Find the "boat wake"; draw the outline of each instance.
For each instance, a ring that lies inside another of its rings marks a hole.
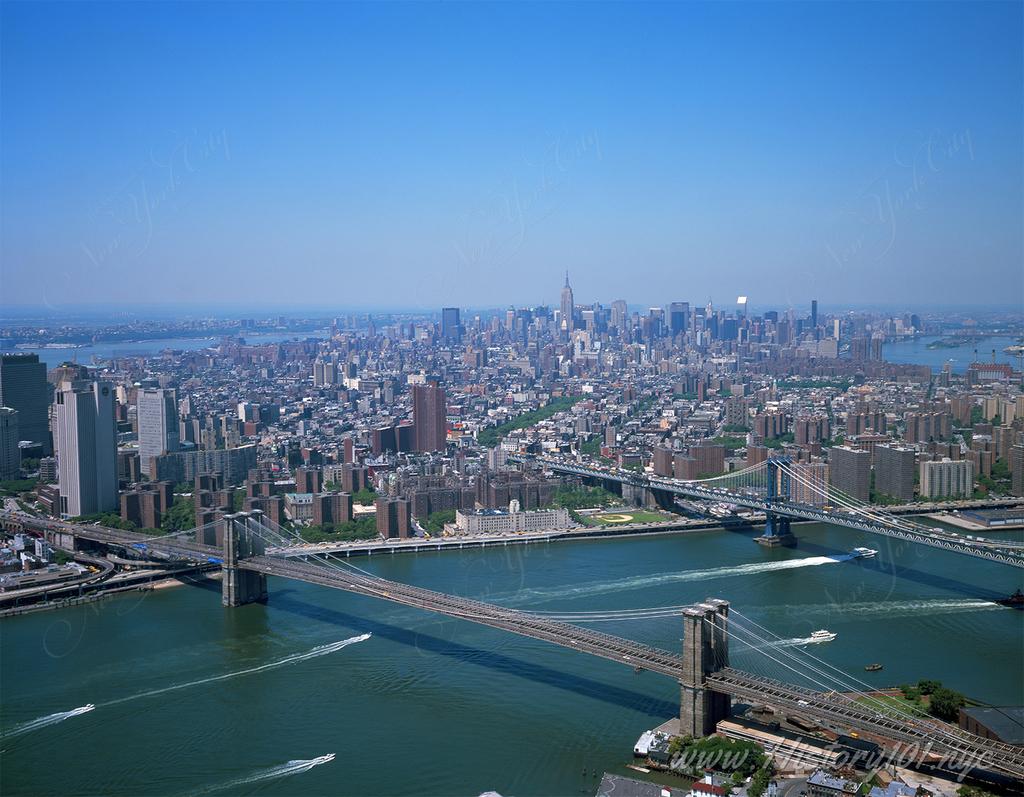
[[[634,577],[553,589],[525,589],[515,594],[509,601],[515,603],[540,602],[562,598],[575,598],[648,588],[653,586],[745,576],[839,563],[853,559],[851,555],[808,557],[771,562],[754,563],[708,569],[666,573]]]
[[[793,638],[774,640],[770,642],[757,645],[749,645],[745,644],[736,646],[737,652],[752,650],[763,650],[767,649],[795,647],[814,644],[820,641],[812,637],[800,637],[798,638]]]
[[[205,684],[219,682],[243,676],[249,675],[332,654],[350,645],[365,641],[370,638],[371,634],[367,633],[344,640],[315,647],[308,651],[287,656],[275,661],[254,667],[165,687],[136,694],[101,704],[101,707],[107,707]]]
[[[372,634],[367,633],[336,642],[318,646],[304,652],[290,655],[258,666],[201,679],[151,690],[105,702],[98,705],[90,704],[67,711],[60,712],[36,719],[15,727],[0,736],[0,738],[14,737],[54,725],[68,719],[94,710],[98,707],[104,708],[205,684],[223,681],[238,677],[245,676],[332,654],[350,645],[368,640]]]
[[[208,794],[227,789],[289,776],[304,773],[317,766],[331,762],[335,759],[335,753],[329,753],[309,760],[291,760],[283,764],[264,770],[259,771],[247,777],[236,779],[192,792],[192,794]]]
[[[995,610],[1003,608],[993,601],[970,598],[956,599],[943,598],[927,600],[890,601],[842,603],[842,601],[815,605],[786,605],[761,607],[760,611],[771,615],[782,614],[799,617],[819,615],[859,617],[872,617],[882,615],[886,617],[901,617]]]
[[[73,717],[93,711],[97,707],[92,704],[88,704],[71,710],[56,713],[35,719],[13,728],[9,731],[3,734],[4,737],[10,737],[19,735],[37,730],[57,724]]]

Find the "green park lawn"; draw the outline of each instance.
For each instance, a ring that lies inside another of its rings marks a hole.
[[[630,510],[624,509],[621,511],[615,511],[606,513],[591,515],[589,518],[604,525],[614,525],[634,523],[642,523],[661,522],[667,519],[660,514],[643,510]]]

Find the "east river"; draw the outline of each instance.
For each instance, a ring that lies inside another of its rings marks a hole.
[[[989,362],[994,358],[995,362],[1008,364],[1015,368],[1019,367],[1019,356],[1003,351],[1006,347],[1016,344],[1021,340],[1016,336],[994,335],[963,343],[958,346],[929,349],[928,345],[945,339],[937,336],[925,336],[887,343],[883,347],[883,356],[888,362],[927,365],[934,371],[941,371],[948,361],[951,365],[952,372],[964,373],[969,364],[976,361]]]
[[[625,772],[636,736],[678,711],[678,684],[667,678],[487,627],[329,589],[272,578],[269,605],[222,609],[218,582],[132,594],[91,605],[4,620],[1,627],[0,793],[15,794],[190,794],[475,795],[491,788],[505,795],[592,795],[601,771]],[[822,627],[838,634],[836,641],[811,647],[814,654],[873,685],[894,685],[928,676],[994,705],[1024,704],[1024,613],[991,602],[1022,585],[1021,570],[835,527],[799,526],[799,548],[766,550],[750,541],[751,534],[727,531],[360,558],[351,562],[388,578],[527,610],[557,612],[677,606],[717,595],[795,647]],[[673,617],[594,623],[601,630],[678,651],[682,623]],[[732,665],[783,678],[795,677],[762,654],[733,641]],[[846,552],[858,544],[880,549],[876,559],[851,560]],[[873,661],[885,665],[881,673],[863,671]]]

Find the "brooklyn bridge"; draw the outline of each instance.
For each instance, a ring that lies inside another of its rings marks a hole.
[[[43,535],[63,548],[92,544],[117,549],[124,556],[219,565],[222,571],[222,603],[229,608],[268,601],[268,577],[291,579],[366,596],[482,624],[676,679],[680,686],[680,733],[700,736],[713,733],[718,722],[729,715],[734,700],[758,704],[808,717],[837,732],[866,734],[894,750],[913,747],[984,772],[1024,781],[1024,749],[985,738],[877,699],[867,685],[816,657],[777,646],[778,638],[719,598],[671,610],[683,624],[682,651],[673,652],[584,627],[588,612],[566,615],[523,611],[384,579],[333,555],[313,553],[294,532],[274,524],[260,512],[232,514],[203,527],[172,535],[156,537],[102,527],[41,519],[7,511],[0,516],[5,526]],[[729,646],[736,639],[814,687],[799,686],[730,667]],[[640,610],[624,610],[616,614],[627,619]]]

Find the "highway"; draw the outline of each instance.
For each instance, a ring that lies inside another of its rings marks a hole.
[[[3,510],[0,514],[6,525],[16,525],[22,528],[40,533],[51,532],[62,532],[93,541],[140,551],[147,555],[166,558],[205,561],[212,557],[219,560],[223,552],[219,547],[200,544],[187,539],[188,532],[180,535],[168,536],[147,535],[90,524],[78,524],[65,521],[37,517],[18,512]]]

